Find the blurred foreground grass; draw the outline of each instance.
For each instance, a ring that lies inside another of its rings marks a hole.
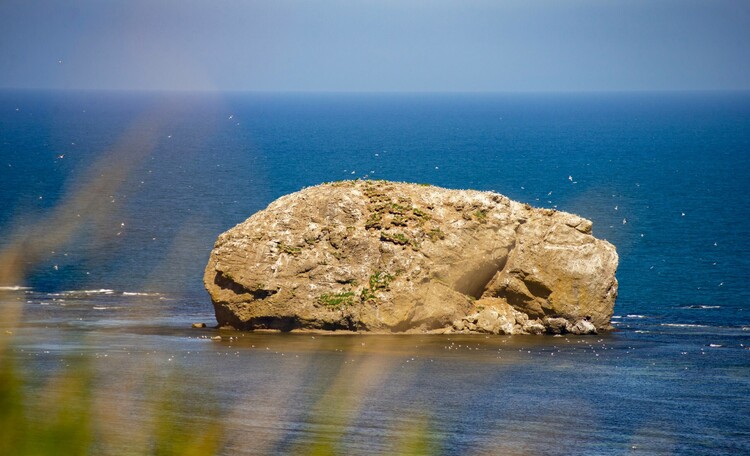
[[[60,375],[34,399],[26,386],[22,376],[12,359],[4,352],[0,372],[0,454],[10,455],[87,454],[91,445],[92,437],[90,382],[90,371],[84,366],[80,366],[75,372],[71,370]]]
[[[122,447],[113,429],[132,421],[119,410],[136,400],[135,395],[110,397],[96,383],[97,372],[90,359],[69,358],[40,385],[40,379],[31,376],[31,370],[14,358],[13,335],[22,322],[24,304],[0,289],[0,321],[4,330],[0,335],[0,455],[152,454],[161,455],[215,455],[219,448],[222,429],[215,410],[203,417],[190,409],[195,403],[180,397],[180,389],[154,390],[150,393],[156,398],[148,420],[135,424],[140,437]],[[0,247],[0,286],[12,287],[25,283],[27,273],[53,253],[83,234],[93,242],[107,233],[97,231],[108,223],[112,224],[118,209],[106,196],[115,194],[124,184],[128,175],[154,151],[159,138],[163,136],[164,122],[181,108],[174,100],[166,100],[138,116],[119,138],[92,163],[87,171],[68,183],[68,190],[56,205],[30,223],[26,217],[15,217],[21,222],[16,226],[11,225]],[[173,385],[179,385],[179,374],[174,373]],[[149,372],[139,372],[146,378]]]
[[[230,425],[237,409],[252,408],[252,400],[235,405],[233,410],[221,410],[211,384],[202,385],[200,398],[188,393],[187,382],[193,386],[200,381],[172,367],[166,372],[152,372],[153,366],[145,366],[138,373],[137,386],[117,384],[118,394],[105,381],[96,384],[101,374],[92,358],[68,358],[55,370],[41,374],[45,378],[35,378],[14,353],[12,344],[0,354],[0,455],[179,455],[258,454],[339,455],[351,454],[346,443],[346,433],[351,432],[373,387],[381,384],[390,368],[381,361],[362,359],[361,367],[353,371],[340,370],[329,385],[317,384],[325,392],[317,403],[310,406],[308,417],[310,426],[304,436],[288,432],[288,424],[282,421],[265,423],[250,435],[237,435],[236,423]],[[411,423],[396,433],[387,452],[375,450],[379,454],[426,455],[440,453],[429,417],[421,415],[407,421]],[[282,399],[278,404],[281,410],[296,405]]]
[[[24,301],[0,289],[0,408],[0,455],[200,455],[248,453],[255,454],[276,454],[289,443],[290,435],[282,422],[264,423],[264,434],[235,436],[233,421],[251,418],[237,412],[250,404],[235,404],[233,410],[221,410],[213,392],[216,385],[201,384],[202,380],[173,368],[144,364],[126,374],[139,380],[133,383],[110,381],[91,356],[74,357],[70,354],[56,366],[40,367],[15,351],[14,335],[23,323]],[[53,253],[81,237],[95,242],[108,234],[97,230],[121,220],[109,196],[117,193],[137,166],[153,154],[160,139],[165,137],[164,123],[182,109],[179,103],[166,102],[139,117],[108,150],[103,151],[87,172],[68,183],[67,190],[56,206],[31,221],[17,216],[19,223],[4,234],[0,249],[0,287],[11,289],[23,286],[29,273]],[[327,429],[299,443],[291,436],[294,455],[348,454],[342,439],[356,420],[366,397],[392,367],[365,356],[361,368],[352,374],[339,366],[332,384],[307,385],[325,392],[324,398],[309,411],[309,423],[321,425]],[[428,418],[418,418],[415,424],[399,431],[388,454],[435,454],[438,450],[434,447]],[[281,411],[299,406],[280,397],[277,404]],[[188,393],[190,384],[194,390],[197,382],[200,387],[200,397]],[[163,269],[172,270],[176,264],[165,258]],[[263,385],[249,385],[264,395]],[[346,407],[342,406],[342,391],[346,391]],[[297,377],[299,371],[285,373]]]
[[[135,427],[136,433],[128,436],[127,449],[121,446],[117,435],[112,433],[112,427],[118,427],[118,409],[128,406],[120,399],[101,399],[94,381],[96,374],[88,360],[71,359],[64,368],[53,374],[42,386],[34,386],[27,374],[7,352],[2,354],[0,365],[0,455],[72,455],[105,454],[202,455],[218,454],[223,430],[216,409],[203,415],[196,413],[195,404],[174,386],[166,391],[155,389],[150,393],[154,399],[152,408]],[[171,384],[179,386],[180,376],[172,374]]]

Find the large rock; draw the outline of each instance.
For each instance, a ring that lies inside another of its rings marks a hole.
[[[617,292],[617,253],[612,245],[591,235],[592,222],[578,216],[553,210],[533,208],[492,192],[444,189],[432,186],[376,181],[348,181],[315,186],[283,197],[219,237],[210,256],[204,279],[220,325],[243,329],[340,329],[381,332],[480,332],[493,334],[591,332],[608,329]]]

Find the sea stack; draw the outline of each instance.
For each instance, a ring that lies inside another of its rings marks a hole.
[[[238,329],[315,330],[343,330],[385,333],[408,332],[518,334],[590,334],[609,329],[617,292],[616,270],[619,258],[612,243],[592,237],[592,222],[576,215],[522,204],[494,192],[446,189],[427,185],[364,180],[322,184],[282,197],[217,238],[205,271],[204,282],[212,300],[219,325]]]

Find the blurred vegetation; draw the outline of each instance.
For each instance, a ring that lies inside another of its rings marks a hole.
[[[0,322],[4,331],[0,335],[0,455],[114,455],[203,456],[217,454],[232,454],[230,430],[233,410],[220,410],[211,384],[203,385],[199,398],[188,393],[200,380],[177,370],[145,364],[135,372],[128,372],[128,378],[136,378],[135,385],[111,381],[92,356],[68,357],[54,367],[38,367],[20,356],[14,346],[14,332],[22,326],[23,302],[0,290]],[[179,105],[166,104],[141,117],[79,177],[71,182],[58,204],[33,223],[23,220],[11,228],[0,248],[0,286],[21,286],[34,266],[44,262],[50,254],[82,236],[94,240],[109,236],[101,227],[110,224],[119,209],[108,196],[116,194],[126,181],[126,177],[153,152],[160,138],[164,137],[164,122],[180,109]],[[324,400],[310,411],[310,423],[329,425],[332,432],[316,432],[312,441],[296,448],[295,454],[310,455],[349,454],[341,440],[359,414],[362,402],[392,366],[365,359],[353,378],[340,369],[332,385],[311,385],[327,391]],[[417,426],[399,431],[390,454],[434,454],[439,450],[431,444],[428,419],[417,419]],[[264,435],[241,435],[243,448],[256,454],[276,454],[289,438],[283,431],[284,423],[266,423]],[[319,298],[321,304],[336,308],[354,304],[355,292],[325,294]],[[393,276],[379,272],[370,277],[368,297],[374,297],[375,290],[386,289]],[[290,255],[300,254],[301,247],[279,244],[279,250]],[[389,240],[401,244],[409,244],[411,240],[396,232]],[[393,205],[390,209],[402,217],[408,209]],[[279,407],[297,407],[301,404],[287,404],[280,398]],[[415,217],[425,218],[426,214],[414,209]],[[165,259],[165,269],[173,268],[174,264]],[[343,391],[347,391],[345,408],[341,399]],[[120,378],[120,372],[108,375]],[[240,410],[248,404],[237,404]]]
[[[198,398],[189,396],[181,386],[188,377],[171,370],[162,381],[148,375],[142,376],[142,381],[150,385],[145,402],[151,404],[144,417],[142,412],[133,413],[132,402],[141,400],[136,392],[109,398],[109,392],[95,384],[97,373],[91,362],[85,359],[69,359],[45,381],[30,378],[28,374],[8,352],[13,346],[5,348],[0,364],[0,454],[22,456],[112,454],[148,454],[162,456],[198,456],[233,453],[225,447],[228,430],[225,414],[221,413],[210,390]],[[344,443],[346,432],[357,417],[370,388],[382,381],[387,368],[376,362],[364,362],[353,378],[341,375],[331,384],[322,400],[310,410],[309,418],[314,427],[320,427],[313,439],[295,445],[293,455],[349,455]],[[415,455],[440,454],[430,420],[425,416],[415,416],[407,428],[399,430],[388,454]],[[255,446],[250,439],[247,450],[255,454],[275,454],[279,443],[289,437],[282,432],[265,445]],[[346,390],[347,401],[340,400],[342,390]],[[280,430],[284,423],[277,423]]]
[[[87,360],[71,359],[42,386],[33,386],[27,375],[8,354],[4,352],[0,366],[0,454],[7,455],[151,454],[164,456],[179,455],[207,455],[218,454],[221,444],[223,429],[216,409],[200,407],[179,388],[155,389],[151,391],[153,408],[150,412],[151,419],[138,423],[136,429],[141,436],[128,442],[128,449],[121,448],[117,439],[109,439],[107,427],[117,427],[118,408],[126,406],[121,399],[103,399],[101,395],[94,399],[98,389],[94,383],[95,371]],[[172,372],[168,385],[179,385],[181,378]],[[202,404],[210,403],[211,393],[200,399]]]
[[[71,367],[53,378],[48,385],[39,391],[30,391],[14,362],[7,354],[3,354],[0,366],[0,454],[11,455],[74,455],[89,454],[93,440],[93,432],[91,406],[91,371],[84,362],[72,363]]]

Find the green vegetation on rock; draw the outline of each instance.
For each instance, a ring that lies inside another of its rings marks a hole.
[[[399,245],[409,245],[411,242],[409,238],[405,235],[401,233],[381,232],[381,240],[386,242],[390,242]]]
[[[437,228],[433,228],[427,233],[429,237],[433,242],[437,240],[441,240],[445,239],[446,235],[445,234],[441,229]]]
[[[299,255],[301,252],[301,248],[291,246],[286,244],[282,242],[281,241],[278,245],[280,252],[288,254],[295,256]]]
[[[377,212],[373,212],[368,219],[365,224],[365,229],[382,229],[382,214]]]
[[[420,208],[413,207],[412,209],[412,213],[417,217],[424,220],[428,220],[432,217],[429,214],[419,209]]]
[[[348,292],[330,293],[325,293],[321,295],[318,299],[318,303],[324,306],[334,308],[341,308],[354,305],[355,303],[354,297],[356,293],[349,291]]]
[[[395,277],[387,273],[381,271],[377,271],[369,277],[369,285],[371,290],[375,291],[381,289],[385,289],[387,290],[390,283]]]
[[[389,291],[389,287],[390,283],[395,277],[392,275],[382,271],[377,271],[370,275],[368,282],[369,286],[362,289],[360,293],[360,298],[362,302],[365,302],[377,299],[375,293],[376,291],[380,290]]]

